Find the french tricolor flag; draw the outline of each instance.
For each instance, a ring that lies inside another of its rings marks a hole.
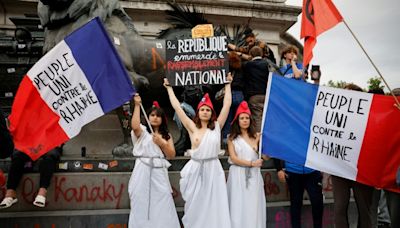
[[[269,80],[264,109],[261,149],[264,154],[331,174],[379,188],[400,192],[400,188],[395,184],[396,174],[400,166],[400,110],[396,108],[394,98],[390,96],[378,95],[309,84],[304,82],[272,75]]]
[[[122,63],[100,20],[95,18],[65,38],[35,64],[28,72],[21,82],[13,104],[11,113],[9,117],[10,123],[10,130],[12,134],[16,149],[25,152],[34,160],[78,134],[84,125],[122,105],[125,101],[129,101],[134,93],[134,89],[123,64]]]

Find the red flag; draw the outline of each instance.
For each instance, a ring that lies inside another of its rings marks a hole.
[[[343,19],[339,12],[334,5],[331,0],[303,0],[302,16],[301,33],[301,38],[305,38],[304,44],[303,63],[304,66],[308,65],[312,58],[313,57],[312,50],[316,44],[316,40],[317,36],[333,27],[337,24],[343,20]]]

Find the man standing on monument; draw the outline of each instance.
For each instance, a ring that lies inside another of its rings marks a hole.
[[[246,44],[243,46],[239,47],[233,44],[228,44],[228,48],[239,53],[239,55],[243,60],[247,60],[248,61],[252,59],[251,55],[249,53],[251,48],[255,46],[256,46],[260,47],[263,51],[263,53],[262,58],[266,58],[270,60],[272,63],[276,64],[276,60],[273,51],[268,47],[267,43],[256,39],[255,35],[252,30],[252,29],[248,27],[248,28],[245,29],[244,34]]]

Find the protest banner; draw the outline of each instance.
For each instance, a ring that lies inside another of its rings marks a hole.
[[[400,188],[395,185],[396,173],[400,165],[400,132],[398,128],[400,124],[400,111],[394,107],[394,100],[391,96],[377,95],[354,91],[314,85],[277,76],[270,77],[267,91],[262,130],[262,152],[270,156],[301,165],[365,184],[400,192]]]
[[[229,63],[227,57],[227,44],[226,37],[222,36],[212,37],[194,39],[172,40],[167,40],[166,43],[167,78],[172,86],[200,85],[221,84],[227,83],[226,77],[229,69]]]

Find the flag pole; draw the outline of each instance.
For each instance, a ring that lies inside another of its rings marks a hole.
[[[345,25],[352,35],[353,37],[361,48],[364,53],[377,72],[378,74],[381,78],[388,89],[395,100],[396,104],[395,105],[400,111],[400,103],[396,96],[395,96],[393,92],[390,88],[388,84],[379,70],[364,48],[354,33],[344,19],[343,20],[343,21]]]
[[[146,121],[152,134],[154,133],[153,129],[148,118],[143,106],[141,102],[140,105],[140,106]]]

